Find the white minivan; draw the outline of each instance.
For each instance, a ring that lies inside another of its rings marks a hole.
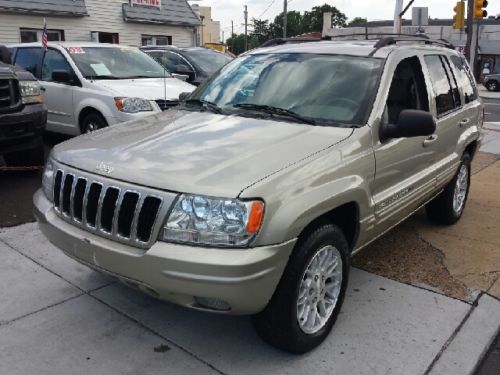
[[[82,42],[56,42],[48,44],[46,51],[39,43],[12,44],[8,46],[12,53],[14,63],[29,71],[40,80],[48,109],[47,130],[70,135],[76,135],[166,110],[178,104],[179,94],[195,90],[194,86],[174,77],[152,58],[137,48],[119,45]]]

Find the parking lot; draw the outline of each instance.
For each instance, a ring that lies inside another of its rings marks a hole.
[[[442,228],[429,224],[421,211],[384,236],[355,257],[349,288],[339,321],[323,346],[301,358],[284,354],[262,343],[253,331],[248,317],[227,317],[191,311],[155,300],[88,269],[69,259],[47,242],[38,230],[31,213],[31,196],[40,184],[40,172],[0,172],[0,198],[3,206],[0,212],[0,250],[4,258],[0,268],[0,373],[78,374],[141,373],[185,373],[189,372],[237,374],[283,373],[458,374],[470,373],[481,368],[480,360],[493,342],[500,325],[500,240],[498,236],[500,201],[497,185],[500,175],[500,126],[488,122],[483,147],[472,166],[474,174],[469,204],[460,223],[450,228]],[[490,122],[495,119],[497,108],[495,99],[489,99],[486,112]],[[49,135],[45,139],[47,150],[65,138]]]

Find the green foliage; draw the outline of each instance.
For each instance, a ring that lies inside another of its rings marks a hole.
[[[365,26],[365,24],[367,21],[367,19],[365,18],[360,17],[356,17],[349,21],[350,22],[346,25],[350,27],[355,26]]]
[[[342,27],[346,26],[347,20],[347,16],[335,7],[325,3],[324,5],[312,7],[311,11],[305,11],[303,15],[297,11],[289,11],[287,14],[287,37],[292,37],[311,32],[321,32],[323,29],[323,13],[329,12],[332,13],[332,26],[338,26]],[[281,13],[271,22],[267,20],[253,18],[249,24],[248,45],[248,49],[256,48],[265,42],[271,39],[283,37],[283,13]],[[245,51],[245,38],[244,34],[234,35],[226,41],[229,48],[229,50],[237,55]],[[356,17],[352,22],[360,17]]]

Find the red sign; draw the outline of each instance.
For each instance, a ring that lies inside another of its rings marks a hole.
[[[155,7],[161,9],[161,0],[130,0],[131,7],[132,6],[140,6]]]

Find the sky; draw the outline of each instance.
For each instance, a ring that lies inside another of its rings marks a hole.
[[[226,39],[231,34],[231,20],[234,21],[235,29],[235,33],[239,33],[244,31],[244,20],[243,11],[244,5],[248,5],[248,17],[249,21],[253,18],[272,19],[283,10],[284,0],[203,0],[191,3],[196,3],[202,6],[212,6],[212,18],[217,21],[221,21],[221,29],[224,30]],[[289,0],[288,9],[302,12],[310,9],[315,6],[327,3],[336,7],[345,14],[349,20],[357,16],[365,18],[369,20],[381,20],[392,19],[394,14],[395,0]],[[456,0],[415,0],[413,6],[429,7],[429,16],[433,18],[452,18]],[[494,1],[490,1],[487,10],[490,15],[500,14],[500,2]],[[407,18],[411,18],[411,10],[409,10]],[[410,0],[404,0],[405,6]]]

